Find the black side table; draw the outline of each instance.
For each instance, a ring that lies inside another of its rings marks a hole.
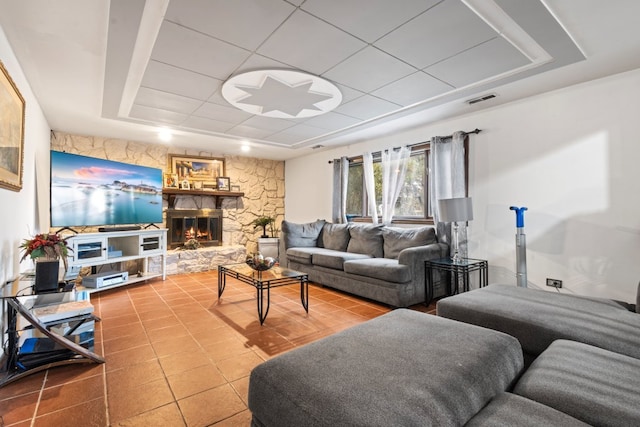
[[[463,258],[459,261],[454,263],[451,258],[441,258],[443,259],[425,260],[425,291],[426,299],[425,304],[429,305],[433,298],[433,288],[434,282],[433,275],[435,271],[446,273],[447,283],[447,296],[467,291],[469,290],[470,278],[470,273],[474,271],[479,271],[479,287],[487,286],[488,282],[488,261],[479,259]],[[462,284],[462,290],[459,289]]]

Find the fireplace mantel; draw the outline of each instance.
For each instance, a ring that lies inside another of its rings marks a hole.
[[[240,198],[244,196],[243,192],[220,191],[196,190],[169,189],[165,188],[162,191],[164,195],[168,195],[168,207],[171,209],[175,208],[175,204],[177,196],[192,196],[213,197],[216,208],[221,210],[222,199],[227,198]]]

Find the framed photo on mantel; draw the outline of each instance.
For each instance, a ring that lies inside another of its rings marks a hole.
[[[218,177],[217,180],[217,187],[218,191],[230,191],[230,178],[228,177]]]

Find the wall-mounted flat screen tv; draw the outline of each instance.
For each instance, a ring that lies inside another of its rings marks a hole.
[[[59,227],[144,224],[162,223],[162,169],[136,165],[51,150],[51,200],[50,215],[52,227]]]

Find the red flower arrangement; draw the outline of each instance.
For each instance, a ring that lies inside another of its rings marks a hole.
[[[66,239],[61,238],[58,234],[41,233],[30,239],[25,239],[19,248],[24,251],[21,261],[23,261],[28,255],[32,259],[43,257],[54,259],[62,258],[66,270],[68,268],[67,261],[68,252],[70,249],[67,245]]]

